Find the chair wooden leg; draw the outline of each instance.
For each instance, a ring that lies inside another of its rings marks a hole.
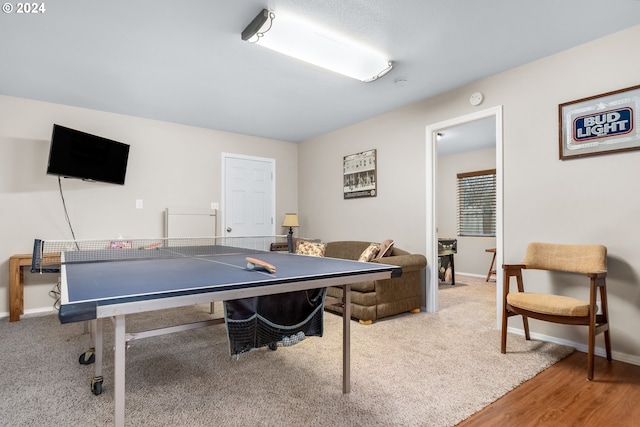
[[[606,289],[605,285],[600,288],[600,297],[602,309],[602,314],[604,317],[604,321],[607,325],[607,329],[604,332],[605,345],[606,355],[607,360],[610,361],[612,360],[611,345],[610,336],[610,332],[608,324],[608,306]]]
[[[522,317],[523,321],[523,326],[525,334],[525,338],[526,340],[530,340],[530,332],[529,328],[528,319],[527,317],[523,315]],[[524,292],[524,288],[522,276],[521,271],[516,275],[516,280],[519,293],[520,292]]]
[[[502,354],[506,354],[507,333],[508,317],[507,310],[503,308],[502,319],[501,341],[501,352]]]
[[[595,293],[594,289],[591,294],[590,311],[589,315],[588,334],[588,349],[587,378],[590,382],[593,378],[594,374],[594,358],[595,346],[596,324],[596,318],[597,314],[596,312]]]
[[[525,338],[526,340],[530,340],[530,334],[529,330],[528,317],[524,316],[522,316],[523,321],[523,325],[525,334]]]
[[[592,333],[591,325],[589,325],[588,349],[587,378],[589,381],[593,380],[594,372],[594,359],[595,341],[595,337]],[[595,330],[595,327],[592,329]]]
[[[510,277],[511,277],[508,273],[508,269],[503,270],[503,285],[502,308],[502,317],[501,340],[501,353],[506,354],[507,335],[508,319],[509,315],[507,305],[507,298],[510,288]]]
[[[507,270],[504,270],[503,279],[503,286],[502,309],[502,314],[501,337],[501,353],[504,354],[506,353],[507,331],[508,322],[507,303],[507,296],[509,291],[510,281],[510,277],[507,273]]]

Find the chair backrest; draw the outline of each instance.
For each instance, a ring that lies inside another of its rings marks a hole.
[[[545,270],[562,271],[587,274],[596,272],[607,271],[607,248],[602,245],[585,245],[557,244],[533,242],[528,245],[526,254],[523,263],[529,269],[538,269]]]

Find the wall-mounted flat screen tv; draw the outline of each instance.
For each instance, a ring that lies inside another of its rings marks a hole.
[[[76,178],[89,181],[97,181],[124,185],[130,145],[58,125],[54,123],[52,134],[47,172],[49,174],[72,178]]]

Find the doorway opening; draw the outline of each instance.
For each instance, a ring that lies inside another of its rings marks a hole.
[[[424,306],[427,312],[437,312],[439,307],[438,302],[438,287],[439,283],[438,272],[438,211],[439,192],[438,177],[438,134],[445,135],[448,130],[488,118],[493,118],[495,122],[495,149],[496,157],[495,161],[496,177],[496,229],[495,244],[497,253],[496,262],[496,304],[500,306],[502,289],[501,267],[503,260],[503,162],[502,107],[502,106],[492,108],[426,126],[426,162],[427,168],[426,179],[427,201],[426,214],[426,243],[427,259],[431,260],[427,268],[426,286]],[[500,325],[500,319],[496,318],[496,325]],[[497,309],[498,316],[502,313]]]

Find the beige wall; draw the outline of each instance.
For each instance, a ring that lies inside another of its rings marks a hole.
[[[46,171],[52,124],[57,123],[131,144],[126,182],[124,186],[63,179],[62,184],[70,218],[78,239],[115,238],[120,236],[135,238],[159,237],[163,236],[163,212],[166,207],[209,208],[212,202],[221,202],[221,168],[223,152],[276,159],[276,224],[281,223],[285,212],[297,210],[297,144],[126,116],[5,96],[0,96],[0,229],[0,315],[8,313],[8,258],[13,254],[31,252],[34,238],[53,239],[72,239],[66,222],[58,188],[57,177],[46,175]],[[25,307],[27,311],[52,308],[53,300],[47,295],[57,279],[55,275],[25,274]],[[135,199],[143,199],[144,209],[135,209]],[[279,226],[275,233],[284,232]]]
[[[401,125],[407,120],[408,113],[403,109],[302,143],[299,147],[299,194],[301,230],[305,235],[320,238],[324,241],[347,240],[359,240],[379,242],[388,239],[393,239],[399,248],[424,253],[425,219],[425,186],[424,173],[425,151],[424,143],[425,133],[424,126]],[[343,156],[356,153],[377,148],[377,197],[344,200],[342,191]]]
[[[456,237],[457,227],[457,174],[496,168],[496,148],[477,150],[454,155],[438,156],[437,173],[437,225],[439,238],[457,238],[457,254],[455,258],[455,268],[457,273],[463,273],[475,275],[486,276],[493,254],[486,253],[484,249],[496,247],[496,237]]]
[[[558,160],[558,104],[639,84],[640,58],[636,41],[640,39],[640,25],[630,29],[555,55],[473,83],[458,89],[305,142],[300,145],[299,163],[300,211],[308,234],[327,240],[344,239],[380,240],[393,237],[399,246],[412,251],[426,252],[425,147],[425,126],[469,114],[479,110],[503,105],[504,169],[504,258],[506,262],[520,262],[529,241],[540,241],[605,244],[609,250],[609,296],[614,357],[640,364],[640,336],[636,332],[640,319],[640,247],[637,243],[637,221],[640,211],[640,199],[632,196],[640,179],[640,151],[564,161]],[[370,199],[342,200],[340,179],[342,156],[372,148],[378,149],[378,178],[380,189],[378,197]],[[532,331],[570,342],[585,343],[584,329],[532,322]],[[533,289],[548,290],[557,285],[555,276],[543,275]],[[478,107],[471,107],[467,100],[475,90],[484,93],[485,101]],[[510,325],[521,329],[521,322],[512,318]],[[602,347],[602,337],[598,337],[597,346]],[[409,85],[397,90],[411,90]]]
[[[632,195],[640,176],[640,151],[565,161],[558,161],[557,107],[560,103],[639,84],[640,64],[636,43],[640,38],[640,25],[623,32],[467,85],[461,88],[299,144],[295,144],[15,98],[0,96],[0,261],[0,312],[8,311],[8,259],[11,254],[30,251],[33,238],[69,238],[55,178],[44,174],[52,122],[57,122],[132,144],[128,181],[124,187],[67,180],[63,182],[70,215],[78,238],[103,238],[109,236],[156,236],[162,232],[162,210],[167,206],[209,207],[210,202],[220,202],[220,158],[222,151],[277,159],[277,224],[285,212],[298,209],[301,224],[299,234],[326,240],[351,239],[379,241],[392,237],[402,249],[426,254],[426,184],[426,126],[496,106],[503,105],[504,165],[504,202],[504,261],[520,262],[527,242],[534,240],[605,244],[609,249],[609,291],[614,357],[640,364],[640,336],[635,332],[640,320],[640,247],[636,240],[640,200]],[[374,148],[378,150],[378,197],[344,201],[342,193],[342,156]],[[48,308],[54,301],[45,296],[55,279],[27,274],[26,309]],[[584,343],[584,330],[532,322],[532,331],[569,342]],[[533,288],[547,290],[557,286],[557,276],[541,275]],[[468,97],[477,90],[486,95],[480,107],[469,106]],[[135,199],[144,199],[144,210],[135,210]],[[519,328],[520,324],[514,318],[509,325]],[[411,90],[410,84],[397,90]]]

